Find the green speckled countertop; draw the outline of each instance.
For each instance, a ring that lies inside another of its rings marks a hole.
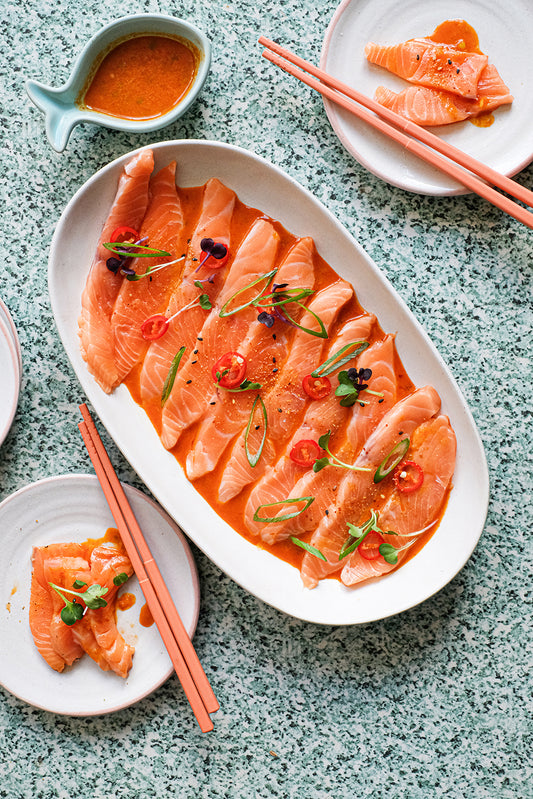
[[[531,742],[531,457],[533,442],[531,409],[531,290],[533,241],[531,232],[473,195],[442,199],[410,194],[383,183],[351,159],[332,132],[319,97],[261,60],[257,39],[262,32],[318,62],[324,34],[337,0],[196,1],[18,0],[2,4],[1,158],[3,259],[0,292],[19,330],[25,372],[16,420],[0,451],[0,500],[30,482],[55,474],[92,472],[76,427],[82,393],[56,333],[48,298],[46,268],[49,243],[61,211],[75,191],[98,169],[116,157],[151,141],[190,138],[224,140],[261,154],[317,195],[368,251],[422,323],[452,371],[471,408],[487,452],[491,484],[488,519],[480,543],[464,569],[437,595],[404,614],[362,627],[319,627],[286,617],[243,591],[193,547],[200,574],[202,601],[195,645],[221,704],[212,734],[201,735],[175,677],[137,705],[107,717],[83,719],[55,716],[28,706],[0,688],[0,798],[23,799],[179,796],[188,799],[219,797],[399,798],[524,799],[532,796]],[[100,26],[126,13],[158,11],[188,18],[206,32],[214,44],[213,67],[200,99],[180,121],[154,135],[125,135],[86,125],[76,127],[64,154],[53,153],[45,138],[42,115],[27,101],[23,84],[28,77],[58,86],[66,80],[75,56]],[[129,466],[107,440],[122,480],[143,487]],[[517,177],[525,186],[533,186],[532,166]]]

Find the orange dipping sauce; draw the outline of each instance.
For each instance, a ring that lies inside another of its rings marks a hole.
[[[144,120],[162,116],[174,108],[186,95],[192,86],[200,64],[200,53],[190,41],[181,38],[161,35],[141,35],[128,38],[114,45],[92,71],[88,87],[82,91],[77,103],[82,108],[132,120]]]

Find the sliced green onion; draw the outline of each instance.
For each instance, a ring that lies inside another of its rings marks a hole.
[[[148,266],[145,273],[139,274],[130,274],[126,275],[126,279],[130,281],[137,281],[149,276],[156,272],[175,264],[183,260],[187,256],[183,255],[178,258],[172,261],[164,263],[164,264]]]
[[[314,496],[306,497],[290,498],[271,503],[264,504],[259,506],[254,513],[253,520],[258,522],[269,523],[275,523],[291,519],[299,515],[307,509],[311,505],[315,498]],[[273,507],[288,504],[298,503],[299,502],[304,502],[306,503],[303,508],[295,512],[272,518],[261,517],[258,515],[260,510],[264,508]]]
[[[384,459],[378,467],[374,475],[374,483],[377,483],[381,481],[390,474],[405,456],[410,446],[410,439],[407,437],[396,444],[389,454]]]
[[[267,431],[267,414],[264,402],[260,395],[258,394],[255,399],[251,410],[249,420],[246,428],[244,440],[246,456],[251,467],[254,468],[257,464],[262,453]],[[259,401],[263,417],[264,425],[263,436],[259,447],[254,457],[251,455],[248,448],[248,437],[251,427],[256,406]]]
[[[223,318],[234,314],[253,304],[261,295],[261,293],[242,305],[230,311],[226,310],[232,301],[241,294],[261,282],[266,280],[268,286],[277,272],[277,268],[260,276],[247,285],[235,292],[224,304],[219,312],[219,316]]]
[[[295,537],[290,536],[290,540],[296,545],[307,551],[309,553],[324,561],[327,561],[327,559],[323,553],[317,548],[311,545],[306,543]]]
[[[281,306],[304,299],[315,292],[311,289],[286,289],[282,291],[276,291],[269,294],[262,294],[254,300],[252,304],[256,307],[261,307],[266,306],[270,307]]]
[[[106,242],[102,245],[114,254],[124,257],[166,257],[171,256],[171,253],[140,244],[132,244]]]
[[[305,327],[296,322],[289,314],[285,308],[284,310],[285,315],[290,322],[298,328],[314,336],[321,338],[328,338],[328,334],[322,321],[319,316],[310,309],[298,301],[292,300],[298,305],[313,316],[318,322],[321,330],[318,332]]]
[[[164,383],[161,398],[161,406],[164,406],[172,390],[175,380],[181,359],[185,351],[186,347],[183,345],[174,357],[170,368]]]
[[[356,341],[348,344],[343,347],[329,358],[312,372],[311,376],[316,378],[327,376],[338,369],[357,356],[370,346],[368,341]],[[356,349],[343,357],[344,353],[356,345],[358,345]]]

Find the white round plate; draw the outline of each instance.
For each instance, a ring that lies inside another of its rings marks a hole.
[[[66,475],[45,479],[27,486],[0,503],[0,528],[2,532],[3,566],[0,577],[0,683],[7,690],[29,704],[59,714],[82,716],[105,714],[130,706],[152,692],[172,674],[173,667],[155,625],[148,628],[139,625],[139,615],[144,599],[135,575],[125,585],[123,590],[135,594],[136,603],[128,611],[118,611],[118,626],[125,639],[136,648],[133,665],[127,679],[101,670],[87,655],[59,674],[51,669],[36,650],[29,626],[29,611],[32,547],[61,542],[82,542],[90,538],[101,538],[115,524],[96,477],[89,475]],[[125,485],[126,494],[190,637],[195,633],[199,610],[199,587],[196,567],[188,545],[179,528],[154,502],[135,488]]]
[[[15,348],[19,365],[20,372],[22,375],[22,357],[20,344],[16,328],[10,313],[4,302],[0,298],[0,320],[4,321],[11,335]]]
[[[4,440],[13,422],[18,402],[21,378],[21,370],[16,341],[13,337],[12,331],[3,315],[0,313],[0,446]]]
[[[501,107],[494,112],[495,122],[487,128],[480,128],[467,121],[431,128],[432,132],[496,170],[508,176],[516,174],[533,159],[533,95],[529,87],[530,61],[533,45],[533,6],[529,0],[507,0],[499,4],[493,0],[424,0],[344,0],[337,9],[327,30],[322,49],[321,68],[371,98],[379,84],[399,92],[410,84],[380,67],[368,63],[364,54],[365,44],[371,40],[379,44],[395,44],[414,38],[429,35],[444,19],[465,19],[478,33],[481,49],[495,65],[514,98],[512,105]],[[466,189],[436,169],[426,164],[384,135],[372,129],[330,101],[324,100],[325,108],[333,129],[348,152],[368,170],[390,184],[416,193],[447,196],[467,193]]]
[[[441,525],[426,546],[404,566],[376,583],[349,590],[336,580],[324,580],[312,591],[303,587],[298,570],[245,539],[218,516],[189,482],[175,457],[164,449],[148,417],[123,384],[110,395],[104,393],[90,375],[80,353],[78,331],[81,295],[105,218],[114,197],[119,176],[132,153],[122,156],[96,173],[73,197],[55,229],[49,260],[49,290],[54,316],[62,342],[88,399],[120,449],[152,493],[188,535],[216,565],[249,592],[286,613],[315,623],[334,624],[364,623],[398,613],[428,598],[452,579],[468,560],[482,531],[488,506],[488,477],[483,446],[469,410],[454,379],[419,323],[376,265],[329,211],[314,197],[281,170],[249,152],[225,143],[184,140],[152,144],[156,170],[176,159],[179,186],[200,186],[214,176],[236,191],[240,200],[277,220],[295,236],[312,235],[318,251],[339,275],[352,283],[362,306],[376,314],[384,331],[397,331],[396,342],[402,362],[416,385],[433,384],[441,396],[443,412],[449,416],[458,441],[454,486]],[[68,255],[76,245],[79,269],[72,270]]]

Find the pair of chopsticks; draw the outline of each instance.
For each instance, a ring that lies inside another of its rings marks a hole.
[[[80,408],[84,421],[78,425],[96,473],[146,601],[201,730],[207,732],[213,729],[213,723],[209,715],[219,709],[219,704],[211,687],[161,574],[151,554],[148,546],[103,444],[87,406],[83,403]]]
[[[404,147],[425,161],[439,169],[511,216],[533,230],[533,214],[491,187],[495,186],[533,208],[533,193],[519,184],[482,163],[418,125],[405,119],[320,69],[263,36],[258,40],[266,49],[262,54],[265,58]]]

